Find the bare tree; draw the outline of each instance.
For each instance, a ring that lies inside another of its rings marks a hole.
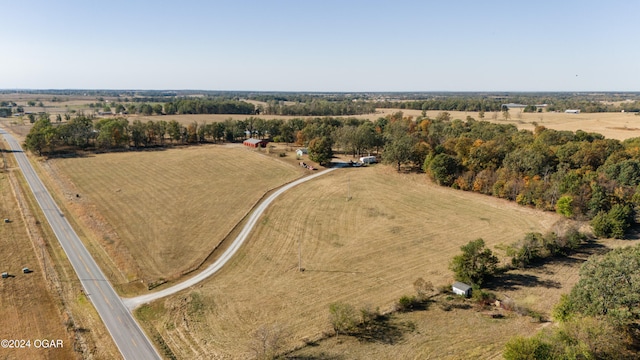
[[[287,330],[278,324],[266,325],[266,324],[259,327],[253,334],[253,336],[249,344],[249,348],[254,355],[256,359],[265,360],[275,359],[284,346],[285,341],[288,336]]]

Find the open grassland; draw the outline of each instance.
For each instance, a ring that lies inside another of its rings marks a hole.
[[[0,223],[0,246],[2,250],[0,260],[0,271],[9,273],[10,277],[0,280],[0,339],[19,339],[30,340],[30,348],[12,349],[3,347],[0,351],[0,357],[4,359],[72,359],[76,357],[71,339],[67,330],[68,320],[63,311],[60,301],[47,284],[46,278],[28,234],[17,203],[12,191],[9,179],[10,173],[3,170],[0,174],[0,217],[10,219],[11,223]],[[53,349],[36,348],[35,339],[48,339],[61,340],[64,347]],[[28,274],[22,274],[22,267],[28,267],[34,271]]]
[[[249,356],[248,347],[252,332],[264,324],[281,324],[291,333],[289,346],[300,346],[304,339],[313,340],[330,330],[328,319],[328,304],[338,301],[352,304],[358,308],[366,305],[386,311],[402,296],[414,294],[412,283],[420,276],[436,285],[450,284],[453,279],[447,264],[468,241],[483,237],[490,248],[516,241],[527,232],[555,229],[558,217],[485,196],[438,187],[427,182],[423,175],[398,174],[389,167],[380,166],[339,170],[297,187],[282,195],[266,213],[247,243],[221,272],[198,288],[139,309],[139,315],[162,336],[175,353],[184,358],[204,357],[239,358]],[[437,341],[423,334],[445,331],[452,335],[458,333],[458,327],[439,328],[457,314],[428,311],[423,322],[431,324],[430,316],[443,317],[434,322],[403,349],[405,353],[459,352],[463,347],[472,354],[495,354],[511,334],[531,334],[538,326],[523,326],[528,320],[508,319],[492,328],[492,323],[470,311],[467,318],[455,320],[468,327],[485,327],[480,335],[460,335],[460,340],[443,336]],[[528,302],[545,301],[536,310],[548,313],[547,298],[550,304],[575,281],[575,276],[567,278],[566,273],[577,274],[577,267],[569,271],[559,271],[555,285],[532,293],[512,294],[515,300]],[[540,284],[533,275],[517,286],[513,283],[512,290]],[[305,272],[297,272],[299,241]],[[348,190],[353,198],[347,201]]]
[[[102,154],[83,158],[56,159],[48,162],[53,176],[59,178],[66,203],[82,225],[98,236],[96,240],[110,256],[104,257],[101,264],[111,270],[107,272],[116,283],[131,282],[139,284],[143,280],[145,284],[165,279],[173,279],[199,266],[234,227],[266,192],[302,175],[300,169],[238,145],[210,145],[162,151]]]

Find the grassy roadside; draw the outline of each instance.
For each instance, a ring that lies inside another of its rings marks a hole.
[[[10,157],[10,162],[16,169],[12,172],[14,193],[19,200],[23,218],[33,245],[30,250],[39,249],[36,253],[43,268],[43,274],[50,290],[64,319],[64,325],[73,340],[73,345],[69,347],[77,352],[83,358],[111,359],[120,357],[120,354],[92,304],[85,298],[81,291],[81,286],[73,269],[46,220],[21,172],[17,170],[14,158]]]

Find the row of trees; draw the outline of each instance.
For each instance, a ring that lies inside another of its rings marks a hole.
[[[343,116],[365,114],[374,113],[376,108],[375,103],[361,100],[357,101],[344,100],[342,101],[332,101],[317,99],[310,100],[312,101],[288,104],[283,101],[270,100],[266,106],[259,105],[260,111],[266,115],[280,115],[303,116]]]
[[[312,159],[323,164],[329,162],[335,149],[356,156],[382,152],[382,161],[394,165],[399,171],[405,166],[423,170],[435,183],[467,191],[473,191],[515,201],[519,204],[557,212],[569,218],[593,219],[594,229],[599,236],[622,237],[628,228],[634,224],[636,210],[640,204],[640,137],[620,142],[595,133],[559,131],[537,126],[534,131],[519,130],[513,125],[495,124],[468,117],[466,121],[452,119],[448,113],[442,112],[436,118],[420,117],[414,119],[399,112],[373,121],[351,118],[320,118],[281,120],[269,120],[253,117],[242,120],[183,125],[175,121],[130,121],[122,118],[95,120],[80,114],[66,122],[53,125],[46,119],[33,129],[27,140],[27,147],[40,153],[50,153],[65,147],[69,149],[94,147],[101,150],[131,147],[162,146],[168,143],[235,142],[249,137],[270,138],[276,142],[295,143],[309,147]]]
[[[176,99],[170,102],[150,104],[145,102],[124,104],[120,103],[111,104],[102,102],[88,104],[92,108],[101,109],[106,112],[115,111],[116,115],[126,112],[130,114],[155,115],[194,114],[239,114],[250,115],[255,114],[301,116],[345,116],[371,113],[375,113],[375,103],[360,101],[340,101],[314,100],[309,102],[288,104],[282,101],[271,100],[266,106],[261,105],[255,106],[248,102],[231,99]]]
[[[566,96],[559,94],[554,95],[530,96],[517,95],[508,97],[488,96],[439,96],[429,99],[423,99],[407,101],[392,101],[388,100],[375,102],[375,106],[381,108],[392,108],[417,110],[460,111],[492,111],[496,112],[502,110],[502,105],[506,103],[520,103],[528,106],[525,111],[530,112],[536,110],[534,105],[547,104],[546,111],[564,111],[568,109],[579,109],[583,112],[591,113],[600,112],[618,112],[622,111],[633,112],[640,112],[640,101],[626,101],[622,102],[608,101],[586,97],[572,96]]]

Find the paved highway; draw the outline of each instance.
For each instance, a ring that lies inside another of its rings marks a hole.
[[[111,335],[120,352],[125,359],[162,359],[159,355],[128,309],[114,290],[52,198],[32,167],[18,142],[1,128],[0,134],[2,134],[14,152],[15,157],[38,203],[79,278],[85,292],[95,307]]]
[[[131,298],[122,299],[127,307],[132,310],[141,305],[176,293],[194,285],[202,281],[220,270],[233,256],[245,241],[260,217],[272,202],[280,195],[286,191],[304,182],[308,181],[337,169],[334,167],[297,180],[283,186],[269,196],[255,208],[249,217],[247,222],[239,234],[226,251],[211,265],[197,275],[171,287],[164,289],[160,291]],[[347,164],[340,164],[343,166]]]

